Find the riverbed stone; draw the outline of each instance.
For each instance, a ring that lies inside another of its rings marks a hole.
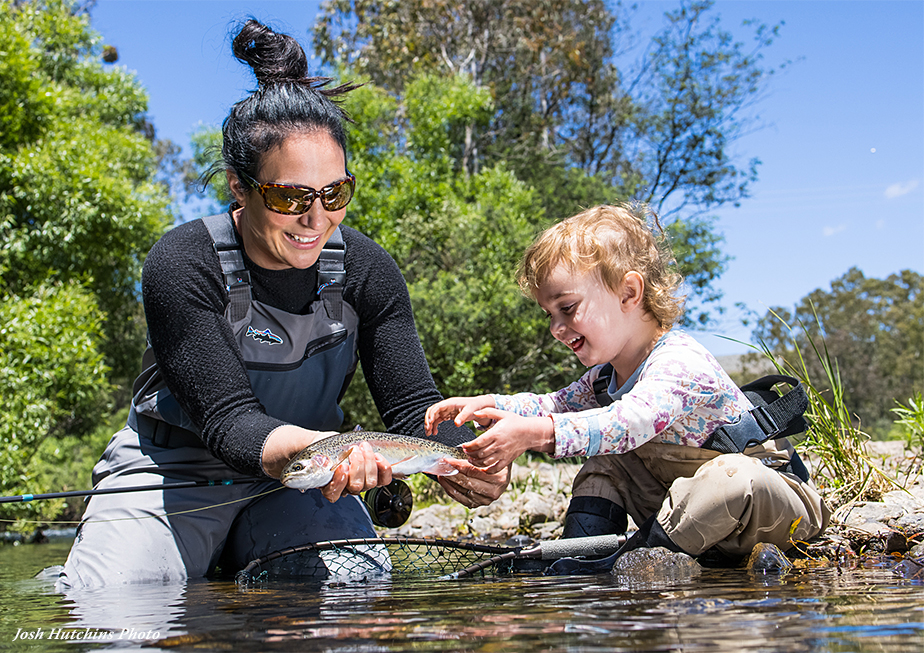
[[[633,586],[642,587],[667,585],[687,581],[701,574],[702,568],[693,558],[684,553],[674,552],[662,547],[635,549],[622,555],[617,559],[611,572],[613,576],[621,582]]]
[[[886,505],[897,507],[904,513],[924,512],[924,497],[921,496],[920,489],[913,486],[911,490],[919,490],[918,492],[902,490],[894,490],[883,495],[882,500]]]
[[[908,558],[906,558],[895,565],[892,569],[893,573],[898,576],[905,579],[920,580],[924,580],[924,566],[919,561]]]
[[[759,543],[754,546],[746,564],[747,571],[760,574],[775,573],[781,574],[787,572],[793,567],[792,563],[782,551],[779,547],[771,543]]]

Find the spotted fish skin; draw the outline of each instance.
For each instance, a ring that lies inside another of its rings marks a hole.
[[[334,469],[347,458],[352,448],[362,442],[368,442],[374,452],[382,455],[391,466],[393,475],[397,477],[404,477],[421,472],[442,476],[454,475],[458,471],[445,461],[449,459],[468,459],[461,448],[449,446],[430,439],[372,431],[351,431],[330,436],[316,441],[294,456],[283,469],[281,481],[284,485],[302,491],[327,485],[333,477]]]

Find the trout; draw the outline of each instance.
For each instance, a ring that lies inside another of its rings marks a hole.
[[[429,439],[371,431],[351,431],[330,436],[314,442],[293,457],[283,469],[281,481],[284,485],[302,491],[327,485],[332,479],[335,468],[347,459],[353,447],[364,441],[370,443],[374,452],[382,455],[391,466],[393,475],[400,478],[419,472],[424,472],[439,476],[455,475],[458,471],[445,461],[449,459],[468,459],[461,448],[449,446]]]

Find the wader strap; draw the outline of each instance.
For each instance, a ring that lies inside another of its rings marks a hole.
[[[213,242],[213,246],[219,258],[225,284],[229,294],[230,304],[229,322],[234,323],[244,318],[250,306],[251,298],[251,280],[249,271],[245,269],[241,246],[237,239],[232,220],[229,214],[217,214],[202,219],[208,230]]]
[[[723,453],[735,453],[742,452],[749,446],[800,432],[806,429],[806,423],[802,416],[808,405],[808,398],[802,385],[793,377],[772,374],[740,388],[756,407],[740,417],[738,421],[718,428],[702,446]],[[772,387],[781,381],[792,385],[791,390],[781,397],[772,392]]]
[[[332,320],[341,321],[342,317],[342,299],[345,276],[345,246],[339,226],[331,236],[323,248],[319,258],[318,277],[318,288],[317,293],[322,300],[328,315]]]
[[[219,214],[202,218],[213,241],[213,246],[219,258],[226,287],[229,293],[230,303],[229,321],[235,323],[245,317],[252,299],[250,273],[245,268],[241,245],[238,241],[230,214]],[[329,317],[340,322],[342,318],[342,296],[345,277],[345,245],[339,226],[323,248],[319,258],[318,273],[318,294],[322,300]]]
[[[203,440],[193,432],[146,415],[137,413],[132,405],[127,420],[127,425],[140,435],[139,436],[150,441],[157,446],[163,448],[176,448],[185,447],[206,448]]]
[[[592,384],[596,400],[600,406],[606,406],[612,404],[613,400],[608,391],[609,384],[614,371],[613,367],[610,363],[606,363],[601,369],[597,378]]]

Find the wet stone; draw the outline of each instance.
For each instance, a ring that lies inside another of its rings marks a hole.
[[[913,580],[924,580],[924,565],[917,561],[909,558],[906,558],[895,565],[892,569],[893,573],[901,578]]]
[[[663,585],[686,581],[700,575],[702,568],[692,557],[683,553],[676,553],[662,547],[637,549],[628,552],[618,558],[611,572],[614,577],[625,583],[636,586]]]
[[[794,566],[791,562],[776,545],[768,543],[759,543],[754,546],[746,564],[747,571],[758,573],[785,573]]]

